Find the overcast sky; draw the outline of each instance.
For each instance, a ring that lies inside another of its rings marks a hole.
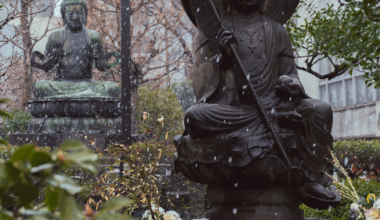
[[[62,0],[57,0],[57,2],[56,6],[54,10],[54,16],[57,17],[61,17],[60,6],[62,2]]]

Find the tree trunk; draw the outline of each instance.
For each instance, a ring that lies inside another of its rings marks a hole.
[[[33,84],[32,75],[32,68],[30,64],[31,50],[32,43],[30,33],[30,28],[31,24],[30,15],[27,15],[30,13],[31,9],[31,0],[22,0],[21,3],[21,8],[22,12],[25,16],[20,16],[21,28],[22,38],[24,54],[24,76],[23,83],[22,88],[23,86],[22,94],[23,92],[22,99],[22,103],[25,107],[26,105],[28,100],[31,99],[32,89]]]
[[[137,134],[137,114],[136,109],[137,111],[138,97],[138,84],[133,81],[132,80],[131,97],[131,101],[132,113],[132,117],[131,124],[132,134]]]

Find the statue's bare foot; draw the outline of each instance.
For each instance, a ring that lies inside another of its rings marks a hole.
[[[300,199],[303,203],[312,208],[326,209],[331,206],[335,206],[339,204],[342,199],[342,197],[337,189],[333,186],[324,186],[316,182],[306,182],[303,187],[297,190],[298,194],[299,192]]]
[[[303,188],[306,192],[311,195],[320,198],[333,200],[336,196],[334,192],[326,188],[320,184],[316,182],[306,182]]]

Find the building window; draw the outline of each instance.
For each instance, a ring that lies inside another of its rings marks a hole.
[[[346,98],[346,106],[350,106],[354,105],[353,88],[353,80],[351,79],[346,79],[345,82]]]
[[[374,101],[373,100],[373,91],[372,87],[367,87],[362,77],[363,76],[360,76],[355,78],[356,84],[356,90],[357,104],[362,104],[370,102]]]
[[[326,92],[326,86],[324,85],[322,86],[320,86],[319,89],[320,95],[320,99],[325,102],[329,102],[327,101]]]
[[[347,106],[351,106],[368,103],[375,101],[380,101],[380,90],[378,89],[375,90],[373,86],[367,87],[363,78],[363,73],[358,71],[354,71],[352,76],[347,73],[343,75],[330,80],[320,80],[319,85],[319,99],[330,104],[332,108],[339,108]],[[327,68],[327,65],[320,65],[320,72],[328,72],[326,71],[321,71],[322,68]]]
[[[343,83],[341,81],[339,82],[332,83],[328,85],[329,87],[329,98],[330,104],[332,108],[336,108],[343,107],[342,91],[342,87]]]

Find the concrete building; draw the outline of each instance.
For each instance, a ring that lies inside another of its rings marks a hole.
[[[314,76],[304,71],[299,71],[300,78],[305,88],[307,94],[314,98],[323,100],[332,106],[334,114],[333,129],[332,133],[335,140],[342,139],[367,139],[380,138],[380,90],[372,87],[367,88],[362,77],[363,73],[355,70],[351,76],[348,72],[331,80],[321,80]],[[316,71],[320,73],[327,73],[332,71],[332,66],[327,60],[317,63]],[[332,1],[324,0],[313,1],[318,8],[326,7],[328,3],[333,5]],[[298,25],[302,24],[307,15],[301,10],[298,14],[302,17],[296,21]],[[304,63],[304,59],[299,59],[296,61],[300,66]]]

